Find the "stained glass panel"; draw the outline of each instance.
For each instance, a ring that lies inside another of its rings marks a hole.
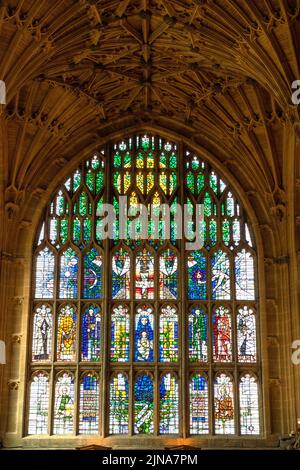
[[[222,372],[221,374],[217,375],[214,382],[214,414],[215,434],[234,434],[235,430],[234,419],[234,403],[233,384],[231,378]]]
[[[160,299],[165,299],[167,300],[176,299],[178,295],[178,258],[175,252],[170,249],[168,249],[160,254],[159,261],[159,281],[160,285],[159,289],[160,295]]]
[[[57,379],[55,386],[54,418],[54,422],[53,431],[54,434],[73,434],[74,418],[74,401],[75,399],[74,382],[73,376],[69,373],[66,372],[61,375]]]
[[[135,317],[135,360],[139,362],[152,362],[154,358],[154,350],[153,352],[154,344],[153,342],[154,338],[154,319],[153,312],[152,308],[146,305],[141,307],[137,308],[137,313]]]
[[[119,373],[111,379],[110,384],[110,398],[109,405],[110,403],[109,416],[109,434],[128,434],[129,412],[129,391],[128,380],[125,374]]]
[[[191,378],[189,387],[190,397],[190,434],[194,435],[201,434],[207,434],[209,431],[209,412],[208,389],[208,385],[207,380],[205,376],[200,374],[194,374]]]
[[[58,297],[68,299],[76,299],[78,294],[78,257],[75,251],[70,248],[69,247],[62,255],[60,259],[60,293]]]
[[[42,372],[36,372],[33,377],[30,386],[29,404],[28,427],[28,435],[40,435],[48,433],[48,423],[49,401],[49,382],[48,375]]]
[[[130,257],[127,251],[122,248],[121,247],[118,251],[114,252],[112,259],[112,299],[130,299]]]
[[[218,250],[212,257],[212,297],[214,300],[221,299],[230,299],[231,295],[230,278],[230,263],[228,255],[224,251]]]
[[[175,376],[174,376],[169,373],[160,378],[159,397],[159,419],[160,417],[159,426],[159,432],[162,434],[177,434],[179,431],[179,401],[178,382]]]
[[[191,300],[206,299],[207,293],[207,274],[206,257],[199,251],[188,252],[187,264],[188,272],[188,298]]]
[[[99,390],[98,377],[92,373],[85,373],[80,382],[80,394],[79,417],[79,434],[99,434]]]
[[[189,362],[205,362],[208,360],[207,325],[207,317],[205,311],[198,307],[193,307],[190,312],[189,317],[188,337],[189,349]]]
[[[243,250],[235,256],[235,268],[236,290],[236,298],[239,300],[255,300],[254,275],[254,263],[253,258],[250,253]]]
[[[36,259],[36,269],[35,292],[35,298],[53,298],[54,280],[55,260],[54,255],[48,248],[44,248],[44,250],[40,251]]]
[[[240,380],[239,386],[240,408],[240,430],[242,435],[255,435],[259,434],[260,430],[259,419],[259,414],[258,391],[257,380],[249,374],[245,374]]]
[[[75,361],[76,357],[76,311],[74,307],[70,305],[66,305],[61,308],[58,316],[57,345],[57,361]]]
[[[134,386],[134,432],[137,434],[150,434],[154,432],[153,415],[154,406],[153,403],[153,383],[152,378],[146,374],[142,374],[137,377]]]
[[[130,325],[128,309],[126,306],[120,306],[113,307],[113,313],[111,319],[111,353],[110,360],[113,362],[129,362],[129,333]]]
[[[159,348],[160,362],[178,362],[178,316],[176,308],[170,305],[168,305],[162,308],[160,316],[160,325]]]
[[[47,361],[51,359],[52,328],[52,315],[51,308],[47,305],[44,304],[36,307],[33,319],[33,327],[32,350],[32,361]]]
[[[84,266],[83,289],[83,297],[86,299],[97,299],[101,298],[102,292],[102,256],[99,251],[93,248],[84,255]]]
[[[215,311],[213,315],[213,358],[215,362],[232,362],[232,336],[231,317],[228,309],[222,307],[218,307]]]
[[[238,362],[256,362],[256,320],[255,315],[252,309],[246,306],[238,310],[237,321],[237,335],[238,357]]]
[[[137,253],[136,258],[135,288],[135,295],[136,299],[154,299],[154,259],[153,254],[145,249],[142,251]]]
[[[84,311],[82,315],[82,326],[81,333],[82,337],[81,350],[82,361],[100,361],[100,332],[101,322],[100,307],[96,305],[89,305]]]

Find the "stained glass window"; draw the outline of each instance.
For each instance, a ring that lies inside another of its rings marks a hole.
[[[221,373],[215,377],[214,386],[214,411],[215,433],[218,434],[235,434],[234,415],[234,404],[233,383],[231,377],[223,373]]]
[[[60,298],[69,299],[76,299],[78,292],[78,257],[75,251],[69,248],[62,254],[60,261]]]
[[[206,299],[207,293],[207,272],[206,259],[203,253],[199,251],[195,251],[191,252],[188,252],[187,256],[188,282],[188,298],[191,300]]]
[[[177,299],[178,293],[178,258],[175,252],[171,249],[167,249],[167,250],[161,253],[159,259],[159,271],[160,277],[159,281],[160,285],[160,299]]]
[[[201,154],[169,139],[150,133],[139,133],[107,144],[81,163],[58,188],[46,208],[36,236],[33,257],[33,293],[29,336],[30,340],[26,428],[29,435],[57,434],[80,436],[80,443],[94,435],[101,439],[111,435],[123,435],[127,440],[138,435],[159,435],[164,444],[179,436],[208,439],[213,435],[259,435],[261,428],[259,402],[261,372],[258,338],[259,320],[255,233],[237,194]],[[111,204],[117,220],[107,223],[103,204]],[[141,203],[144,207],[148,218],[145,228],[140,211]],[[198,203],[203,205],[203,217],[197,226]],[[193,242],[192,229],[195,233],[197,244]]]
[[[254,312],[250,307],[245,306],[238,310],[237,321],[237,336],[238,358],[238,362],[256,362],[256,320]]]
[[[113,362],[129,362],[129,334],[130,326],[129,311],[127,307],[121,305],[113,308],[113,312],[111,318],[111,349],[110,360]]]
[[[209,431],[209,418],[208,385],[206,376],[202,374],[194,374],[191,378],[189,386],[189,400],[190,408],[189,406],[190,416],[190,432],[192,435],[203,434],[207,434]]]
[[[45,304],[37,306],[35,311],[33,319],[33,327],[32,350],[32,361],[47,361],[51,359],[52,328],[52,316],[51,307]]]
[[[253,376],[249,374],[245,374],[240,380],[239,387],[240,411],[240,430],[242,435],[246,435],[259,434],[260,430],[259,419],[259,413],[258,392],[257,379]]]
[[[122,248],[114,253],[112,259],[112,299],[130,299],[130,258],[128,252]]]
[[[101,353],[100,347],[101,335],[101,320],[100,307],[92,304],[87,306],[83,312],[82,319],[82,324],[81,328],[82,340],[81,347],[82,361],[99,361]]]
[[[83,297],[86,299],[100,299],[102,294],[102,257],[99,251],[93,248],[84,255],[84,265],[83,288]]]
[[[76,357],[76,311],[74,306],[67,305],[60,308],[58,318],[57,341],[57,361],[75,361]]]
[[[79,418],[79,434],[98,434],[99,430],[98,428],[99,424],[99,389],[98,378],[95,374],[90,372],[83,375],[81,379],[80,386],[80,395]]]
[[[135,360],[139,362],[152,362],[154,359],[154,320],[153,311],[151,307],[146,305],[137,308],[137,311],[135,319]]]
[[[177,434],[179,431],[179,399],[178,382],[176,377],[170,373],[166,373],[168,374],[163,375],[160,380],[159,393],[160,402],[159,403],[159,417],[160,421],[159,426],[159,430],[161,434]]]
[[[48,424],[49,402],[49,379],[47,374],[43,372],[38,372],[33,375],[30,386],[29,405],[28,428],[28,434],[32,435],[39,434],[48,434]]]
[[[128,434],[129,416],[129,390],[128,379],[126,375],[121,373],[116,374],[118,375],[113,376],[110,382],[110,397],[109,404],[110,402],[109,415],[109,434]]]
[[[207,316],[204,310],[199,307],[192,307],[189,316],[188,334],[189,348],[189,358],[190,362],[206,362],[208,359],[208,349],[207,326]]]
[[[153,412],[154,408],[153,397],[153,380],[149,375],[145,374],[141,374],[136,378],[134,386],[134,430],[136,434],[149,434],[153,433],[154,428],[153,419]]]
[[[221,306],[214,311],[213,318],[213,358],[215,362],[232,362],[232,335],[231,316],[229,310],[226,308]]]
[[[74,427],[74,403],[75,399],[74,380],[72,374],[68,372],[64,372],[58,376],[55,385],[55,392],[54,415],[54,421],[53,434],[72,434]]]
[[[178,358],[178,316],[176,308],[170,305],[167,305],[162,308],[160,316],[160,336],[159,343],[160,361],[165,362],[177,362]]]
[[[53,253],[48,249],[50,248],[46,248],[39,252],[36,259],[36,275],[35,294],[35,298],[53,298],[54,280],[54,274],[55,258]]]

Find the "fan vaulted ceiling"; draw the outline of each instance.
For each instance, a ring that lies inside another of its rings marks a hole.
[[[282,188],[282,168],[284,164],[283,131],[285,123],[298,121],[297,108],[291,104],[291,82],[300,76],[296,45],[299,40],[299,2],[278,0],[113,0],[50,0],[1,0],[0,5],[0,76],[7,84],[7,106],[2,111],[2,132],[7,134],[5,175],[6,199],[10,204],[18,204],[25,191],[35,190],[44,171],[69,159],[70,155],[109,133],[135,125],[149,124],[177,131],[216,154],[229,166],[240,166],[253,182],[252,188],[274,193]]]

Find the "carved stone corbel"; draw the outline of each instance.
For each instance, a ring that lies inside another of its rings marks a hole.
[[[7,383],[8,387],[9,390],[11,391],[15,391],[19,389],[20,380],[18,379],[9,379]]]

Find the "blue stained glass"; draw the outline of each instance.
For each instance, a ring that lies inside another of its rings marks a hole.
[[[206,258],[200,251],[194,251],[188,254],[187,264],[188,270],[188,298],[191,300],[206,299],[207,293],[207,277]]]
[[[100,308],[95,305],[90,305],[84,312],[82,318],[82,360],[85,361],[100,361],[100,331],[101,323]]]
[[[112,299],[130,299],[130,258],[128,252],[122,248],[113,254],[112,261]]]
[[[111,352],[110,354],[112,362],[129,362],[129,337],[130,323],[129,318],[128,307],[121,305],[113,307],[113,313],[111,319]]]
[[[152,308],[144,306],[137,309],[136,319],[135,342],[135,361],[152,362],[153,360],[153,324],[154,320],[153,317]]]
[[[77,298],[78,292],[78,257],[75,251],[70,248],[62,254],[60,262],[60,291],[59,298]]]
[[[207,317],[204,311],[197,307],[193,307],[189,315],[188,339],[189,345],[189,359],[191,362],[195,362],[199,361],[203,362],[207,361],[208,357],[207,338]]]
[[[83,297],[87,299],[97,299],[101,298],[102,290],[102,257],[100,253],[93,247],[90,251],[85,254],[84,259],[84,266],[83,289]]]
[[[83,377],[81,381],[80,388],[80,399],[79,422],[79,434],[98,434],[99,408],[99,390],[98,377],[90,373],[86,373]]]
[[[138,376],[135,383],[134,388],[134,430],[136,434],[148,434],[153,433],[154,428],[153,419],[153,411],[154,407],[153,402],[153,381],[148,375],[144,374]]]
[[[39,252],[36,261],[36,270],[35,293],[35,298],[53,298],[54,280],[55,259],[53,253],[46,247],[45,249]]]

